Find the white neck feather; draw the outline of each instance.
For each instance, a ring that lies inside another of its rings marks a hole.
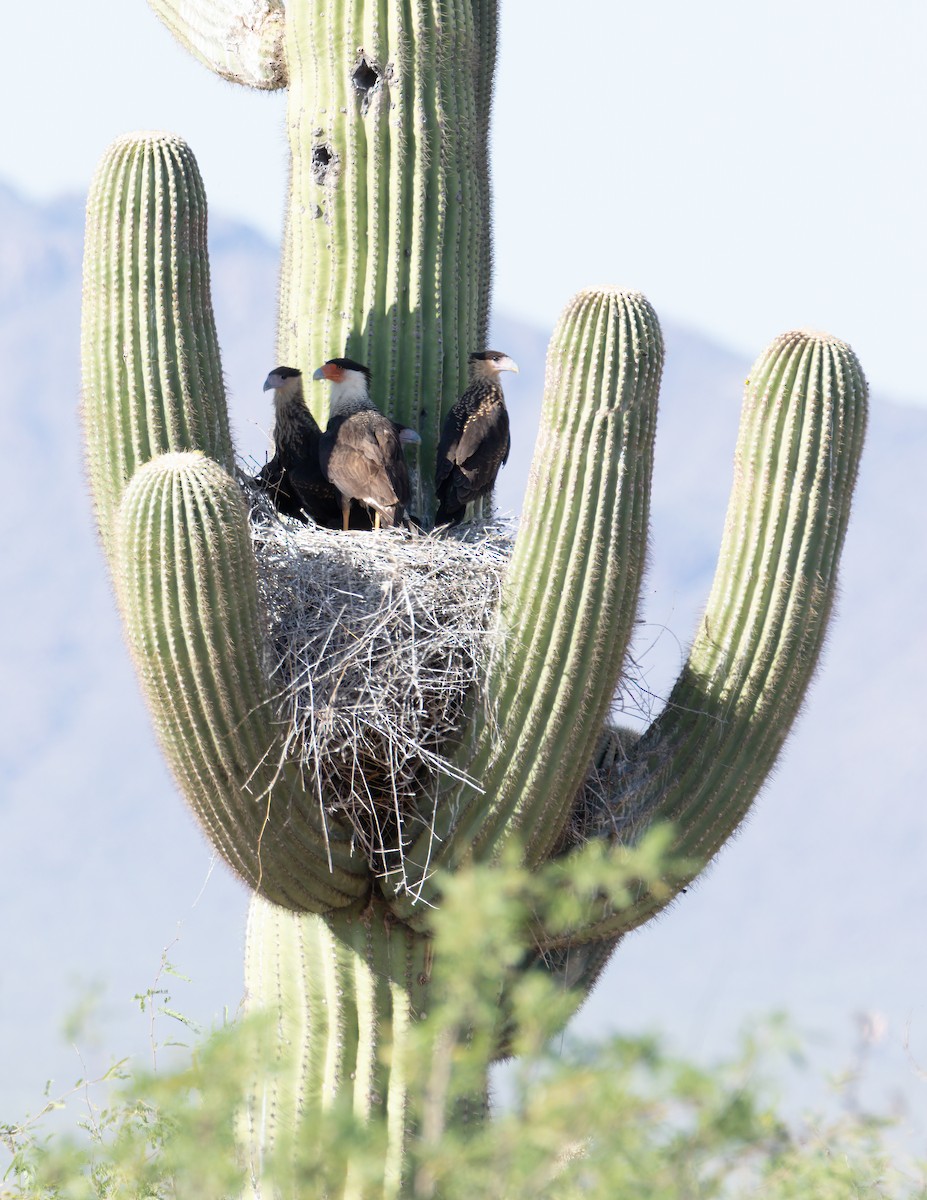
[[[343,379],[339,382],[332,383],[330,396],[329,415],[333,417],[357,411],[374,408],[368,392],[366,378],[360,372],[346,371]]]

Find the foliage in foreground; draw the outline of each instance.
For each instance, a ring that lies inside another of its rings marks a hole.
[[[607,1042],[544,1052],[520,1069],[511,1105],[479,1129],[445,1131],[436,1142],[422,1136],[411,1145],[408,1196],[439,1196],[452,1200],[532,1197],[649,1200],[755,1196],[844,1200],[848,1197],[927,1197],[923,1169],[914,1174],[893,1165],[884,1144],[885,1122],[853,1115],[789,1124],[766,1096],[757,1076],[758,1065],[750,1048],[710,1071],[669,1056],[656,1040],[617,1038]],[[163,1076],[137,1075],[120,1085],[84,1126],[87,1136],[43,1136],[38,1128],[4,1128],[4,1136],[15,1152],[3,1196],[49,1198],[235,1196],[244,1182],[232,1139],[233,1118],[248,1077],[249,1030],[238,1026],[208,1040],[187,1069]],[[381,1170],[383,1129],[361,1126],[337,1106],[323,1116],[325,1157],[301,1157],[297,1166],[306,1198],[324,1196],[328,1182],[338,1180],[349,1155],[362,1181],[367,1147],[372,1178]]]
[[[457,874],[437,921],[438,1002],[414,1032],[413,1050],[403,1065],[416,1104],[401,1195],[448,1200],[546,1198],[553,1200],[695,1200],[740,1197],[843,1199],[851,1197],[927,1198],[927,1170],[923,1164],[894,1165],[888,1146],[892,1123],[851,1110],[826,1117],[787,1118],[766,1079],[773,1067],[770,1039],[748,1035],[731,1059],[707,1069],[674,1056],[655,1037],[615,1038],[588,1043],[551,1039],[577,999],[554,987],[545,972],[528,972],[511,1002],[512,1047],[518,1054],[492,1118],[483,1122],[473,1093],[496,1049],[468,1031],[485,1027],[479,1008],[498,1003],[493,982],[519,969],[525,934],[549,885],[519,869],[480,869]],[[252,1017],[201,1041],[182,1070],[128,1073],[120,1066],[80,1093],[79,1130],[49,1132],[41,1118],[0,1128],[12,1158],[0,1195],[38,1200],[236,1196],[249,1184],[237,1141],[245,1096],[255,1083],[255,1060],[269,1045],[260,1018]],[[314,1136],[279,1144],[262,1167],[262,1196],[276,1179],[311,1200],[343,1185],[347,1163],[355,1196],[381,1196],[388,1116],[376,1108],[366,1122],[353,1112],[342,1091],[312,1117]],[[655,870],[661,847],[652,843],[644,855],[628,863],[626,886]],[[595,857],[586,864],[586,887],[596,877]]]

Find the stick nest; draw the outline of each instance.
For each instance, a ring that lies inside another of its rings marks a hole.
[[[480,703],[479,691],[489,655],[501,586],[512,548],[512,528],[488,523],[436,535],[401,529],[342,533],[280,517],[263,494],[249,490],[252,538],[258,567],[258,585],[269,628],[270,677],[278,683],[279,712],[287,730],[287,757],[300,765],[326,816],[347,821],[377,874],[403,874],[403,847],[430,825],[440,784],[462,776],[451,760],[467,703]]]

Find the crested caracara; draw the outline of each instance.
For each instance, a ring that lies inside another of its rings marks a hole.
[[[356,500],[374,512],[374,528],[401,524],[410,496],[409,474],[403,455],[403,443],[420,441],[415,431],[400,427],[377,410],[369,396],[370,373],[367,367],[345,358],[336,358],[328,361],[314,372],[314,380],[328,380],[332,384],[329,421],[320,441],[319,457],[323,473],[340,494],[344,529],[348,528],[351,501]]]
[[[490,492],[500,468],[508,459],[510,447],[509,420],[499,376],[502,371],[518,372],[518,367],[506,354],[488,349],[469,355],[469,384],[446,417],[438,447],[436,469],[436,492],[439,502],[435,524],[458,524],[463,520],[467,504]]]

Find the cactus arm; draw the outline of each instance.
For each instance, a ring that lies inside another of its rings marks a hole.
[[[670,822],[674,832],[669,855],[690,861],[693,866],[658,897],[646,888],[630,908],[615,912],[604,903],[581,930],[546,944],[611,937],[641,924],[702,870],[742,820],[768,774],[798,712],[818,663],[836,590],[837,573],[866,426],[867,387],[853,350],[837,339],[800,332],[781,335],[756,362],[748,380],[735,463],[735,476],[719,561],[708,604],[686,664],[663,712],[633,747],[609,738],[617,751],[610,775],[610,803],[588,835],[614,838],[617,854],[655,822]]]
[[[625,658],[645,564],[657,398],[663,359],[662,337],[655,313],[642,295],[611,292],[585,293],[569,306],[552,340],[547,385],[551,400],[542,428],[517,543],[503,597],[504,647],[489,676],[488,706],[494,721],[481,723],[477,752],[467,765],[488,786],[493,808],[483,816],[475,844],[478,855],[504,835],[522,837],[529,866],[544,860],[559,837],[598,737]]]
[[[104,549],[111,554],[115,515],[128,481],[139,466],[156,455],[172,451],[200,450],[231,469],[233,454],[211,298],[206,243],[206,203],[200,174],[189,146],[169,134],[131,134],[114,141],[99,165],[89,192],[83,272],[82,345],[82,395],[90,480]]]
[[[274,718],[273,698],[264,671],[256,579],[245,508],[237,484],[218,464],[198,453],[160,455],[140,469],[130,482],[119,512],[117,542],[118,589],[129,641],[163,750],[197,818],[231,867],[252,887],[285,906],[321,912],[351,904],[368,892],[366,869],[351,856],[348,838],[331,819],[323,823],[317,798],[283,760],[283,735]]]
[[[366,869],[353,859],[336,825],[322,826],[318,799],[285,769],[276,777],[283,754],[283,734],[272,721],[269,687],[263,675],[263,631],[259,617],[253,559],[241,498],[229,473],[233,456],[209,287],[205,198],[196,162],[185,144],[169,135],[145,134],[120,138],[105,155],[90,191],[85,255],[82,341],[83,405],[90,474],[100,528],[144,689],[169,760],[195,813],[238,874],[282,903],[318,910],[350,904],[367,891]],[[285,828],[302,810],[306,832]]]
[[[208,68],[226,80],[262,90],[275,90],[288,86],[285,53],[285,8],[282,0],[149,0],[149,5],[182,46]]]
[[[625,656],[644,567],[656,404],[663,354],[660,327],[649,303],[638,294],[605,291],[580,294],[566,310],[553,337],[548,358],[545,407],[518,540],[503,591],[500,643],[488,672],[485,706],[476,711],[455,762],[478,785],[438,799],[435,814],[438,852],[427,860],[431,845],[425,836],[407,852],[406,873],[452,864],[467,857],[492,858],[510,836],[521,839],[529,866],[543,862],[560,836],[601,731]],[[395,901],[404,920],[413,916],[415,894]]]

